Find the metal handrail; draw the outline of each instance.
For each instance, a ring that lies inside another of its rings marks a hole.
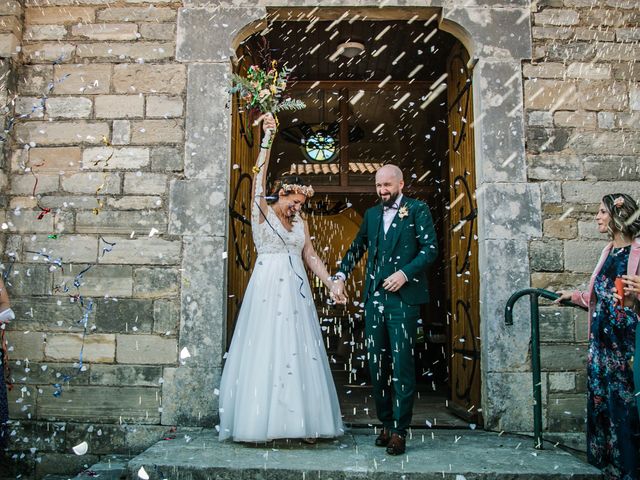
[[[505,311],[505,325],[513,325],[513,308],[516,302],[522,297],[526,295],[530,296],[531,324],[531,358],[533,383],[534,405],[534,448],[539,449],[543,449],[542,425],[542,398],[541,377],[540,354],[539,313],[539,298],[542,297],[551,300],[556,300],[561,296],[553,292],[547,290],[534,288],[526,288],[518,291],[511,295],[506,304]],[[584,307],[565,300],[559,304],[573,307],[588,310]]]

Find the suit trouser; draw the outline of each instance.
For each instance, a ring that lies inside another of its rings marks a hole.
[[[378,418],[386,429],[404,436],[411,422],[415,388],[415,373],[414,350],[417,331],[417,323],[420,313],[419,305],[409,305],[403,302],[398,294],[381,290],[369,296],[365,306],[365,334],[367,341],[368,360]]]

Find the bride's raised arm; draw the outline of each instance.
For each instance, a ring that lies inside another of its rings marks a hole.
[[[265,198],[266,184],[266,172],[268,169],[272,140],[276,130],[276,123],[274,117],[270,114],[264,114],[257,120],[262,122],[263,126],[264,136],[261,143],[261,147],[254,168],[254,175],[252,185],[252,191],[251,195],[252,201],[251,209],[252,223],[263,223],[264,221],[268,205]]]

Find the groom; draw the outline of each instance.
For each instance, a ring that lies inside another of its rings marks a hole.
[[[438,254],[437,239],[429,208],[424,202],[403,196],[402,191],[404,184],[402,171],[396,165],[385,165],[376,172],[376,191],[382,203],[367,210],[358,233],[341,262],[336,277],[340,291],[344,292],[344,281],[367,250],[368,253],[363,301],[365,307],[365,334],[367,341],[368,359],[377,414],[384,427],[374,443],[378,446],[384,446],[391,456],[405,453],[405,437],[411,421],[415,386],[414,349],[421,304],[428,303],[427,268],[434,262]]]

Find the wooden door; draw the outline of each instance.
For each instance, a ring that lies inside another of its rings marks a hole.
[[[479,279],[477,233],[477,221],[473,119],[472,70],[468,54],[462,45],[456,44],[448,60],[449,158],[449,181],[450,189],[448,213],[449,214],[447,244],[449,262],[448,271],[450,299],[450,380],[451,396],[450,407],[458,414],[475,423],[482,423],[482,417],[479,411],[481,398],[479,291]]]
[[[228,271],[227,324],[227,345],[231,340],[236,318],[248,283],[255,259],[255,250],[252,239],[250,220],[252,170],[259,151],[260,137],[259,127],[253,127],[246,112],[242,111],[237,94],[232,97],[232,134],[229,201],[229,210]],[[242,75],[246,72],[251,60],[248,55],[239,55],[242,60],[234,70]]]

